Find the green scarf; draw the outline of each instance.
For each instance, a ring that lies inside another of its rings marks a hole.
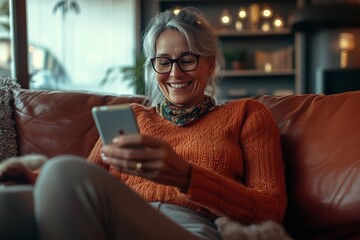
[[[187,109],[183,109],[179,108],[164,97],[163,101],[161,103],[157,104],[156,109],[157,113],[177,126],[183,126],[201,117],[210,111],[215,107],[215,103],[214,99],[208,96],[205,96],[205,100],[201,103],[197,105]]]

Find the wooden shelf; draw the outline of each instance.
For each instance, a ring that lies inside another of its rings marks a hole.
[[[158,2],[163,4],[166,3],[181,3],[184,5],[191,5],[195,3],[198,4],[207,4],[205,5],[213,4],[222,5],[225,3],[233,3],[238,4],[239,2],[239,0],[158,0]],[[295,4],[296,2],[296,0],[268,0],[265,2],[270,3],[291,3]],[[243,0],[242,3],[245,4],[250,4],[254,2],[253,0]]]
[[[242,70],[225,70],[224,73],[224,77],[258,77],[265,76],[263,77],[270,76],[292,76],[295,74],[295,70],[294,69],[284,70],[274,70],[269,72],[263,71],[265,70],[251,69],[246,69]]]
[[[245,29],[246,30],[242,30],[230,29],[232,30],[227,29],[223,29],[215,30],[216,35],[220,37],[238,37],[245,36],[243,37],[252,36],[285,36],[293,34],[290,28],[285,28],[284,29],[265,31],[263,31],[259,29],[255,30]]]

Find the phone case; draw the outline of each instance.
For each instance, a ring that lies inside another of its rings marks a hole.
[[[133,112],[131,108],[128,104],[123,104],[119,105],[113,105],[93,107],[92,110],[92,114],[95,121],[96,126],[103,144],[107,145],[111,143],[114,137],[119,136],[117,135],[122,134],[139,133],[138,128],[136,120]]]

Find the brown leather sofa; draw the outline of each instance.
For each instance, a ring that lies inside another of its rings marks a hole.
[[[297,239],[360,239],[360,91],[331,95],[297,95],[277,97],[273,96],[263,96],[255,98],[266,105],[270,110],[279,126],[282,140],[284,161],[286,166],[286,178],[289,203],[284,224],[291,236]],[[18,140],[19,154],[40,153],[50,157],[60,154],[75,154],[87,157],[98,136],[90,111],[93,106],[99,105],[136,102],[145,104],[145,99],[140,96],[114,96],[88,93],[49,91],[14,90],[14,110]]]

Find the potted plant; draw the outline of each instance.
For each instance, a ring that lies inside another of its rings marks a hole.
[[[246,64],[247,55],[247,51],[245,49],[241,49],[236,51],[235,50],[233,60],[231,64],[232,64],[232,69],[236,70],[243,69],[245,68]]]
[[[227,69],[231,69],[235,70],[244,69],[246,65],[247,53],[248,52],[244,49],[239,49],[237,50],[231,50],[233,51],[228,50],[224,50],[224,55],[226,66]]]

